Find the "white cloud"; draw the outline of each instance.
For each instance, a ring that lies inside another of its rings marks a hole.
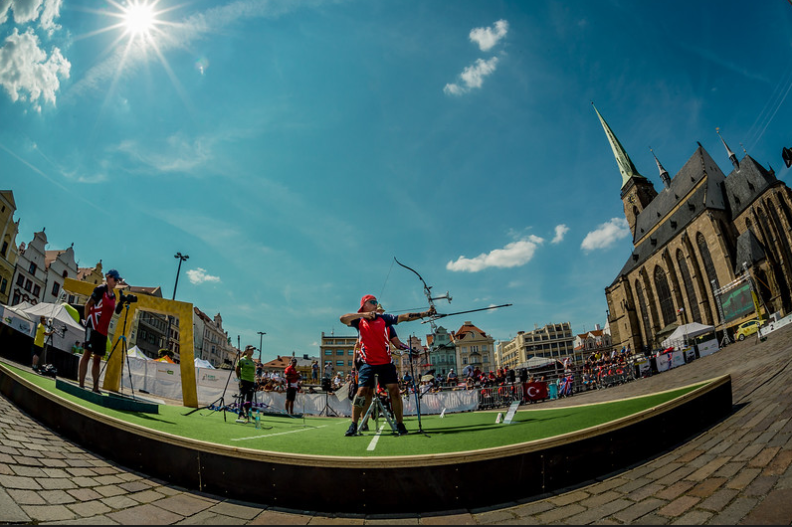
[[[219,283],[221,281],[219,277],[207,274],[206,270],[202,268],[195,268],[197,269],[187,271],[188,278],[192,284],[200,284],[204,283],[209,282]]]
[[[60,15],[60,10],[63,0],[45,0],[43,9],[41,14],[40,23],[41,28],[45,30],[51,36],[55,31],[60,29],[62,27],[54,22]]]
[[[480,89],[483,84],[484,78],[490,75],[495,71],[498,61],[498,57],[493,57],[487,61],[478,58],[475,63],[465,68],[460,77],[462,85],[455,83],[447,84],[444,88],[445,94],[460,95],[467,93],[473,89]]]
[[[614,218],[609,221],[601,225],[594,231],[587,234],[581,245],[581,249],[588,251],[611,248],[618,241],[627,237],[631,234],[627,220],[623,218]]]
[[[165,172],[172,172],[189,174],[193,169],[204,165],[214,158],[213,147],[220,138],[209,136],[189,137],[182,133],[177,133],[168,138],[165,144],[150,147],[142,145],[137,140],[125,140],[110,150],[123,153],[147,167],[158,173]]]
[[[564,224],[561,224],[555,227],[555,235],[551,243],[553,244],[557,244],[563,241],[564,237],[569,232],[569,228]]]
[[[477,43],[482,51],[488,51],[496,45],[501,39],[505,37],[508,31],[508,22],[505,20],[500,20],[494,23],[493,28],[474,28],[470,33],[469,37],[472,42]]]
[[[15,27],[12,34],[8,36],[0,51],[0,85],[7,91],[13,102],[29,100],[37,111],[40,111],[39,99],[55,104],[57,92],[60,86],[60,78],[69,78],[71,63],[63,57],[59,48],[54,46],[49,56],[39,46],[39,38],[33,32],[31,27],[21,35]]]
[[[451,271],[477,272],[491,267],[500,268],[510,268],[522,266],[531,261],[534,256],[537,249],[545,240],[534,235],[532,235],[527,238],[516,242],[510,243],[501,249],[496,249],[488,253],[484,253],[474,258],[467,258],[461,255],[456,261],[452,261],[447,264],[446,268]]]
[[[0,21],[2,21],[5,13],[7,13],[9,7],[13,11],[14,17],[14,22],[18,24],[24,24],[32,21],[38,18],[39,10],[43,0],[12,0],[3,8],[3,4],[0,2]]]

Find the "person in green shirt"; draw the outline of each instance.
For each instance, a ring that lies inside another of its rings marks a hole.
[[[253,352],[256,348],[252,345],[248,345],[245,350],[243,355],[237,363],[235,370],[240,383],[239,385],[240,395],[240,410],[238,423],[249,423],[252,404],[253,395],[255,391],[255,384],[256,364],[252,359]]]
[[[45,338],[53,334],[53,331],[47,331],[46,320],[45,316],[40,316],[40,323],[38,324],[33,344],[32,353],[33,354],[32,361],[32,368],[34,371],[38,371],[38,362],[44,347],[45,342]]]
[[[73,354],[77,355],[82,356],[84,350],[79,341],[75,341],[75,344],[73,345],[71,350]]]

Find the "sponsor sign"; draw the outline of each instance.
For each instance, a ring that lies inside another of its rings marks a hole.
[[[670,354],[661,354],[656,357],[656,361],[657,367],[658,372],[663,372],[669,370],[671,367],[671,358]]]
[[[179,365],[174,365],[166,363],[158,363],[156,367],[156,379],[169,382],[180,382],[180,369]]]
[[[698,344],[699,357],[704,357],[712,354],[716,352],[720,349],[718,341],[714,338],[713,340]]]
[[[18,317],[12,310],[7,310],[0,306],[0,322],[28,336],[32,336],[34,329],[33,323]]]
[[[683,350],[686,362],[691,362],[696,359],[695,351],[695,347],[688,347]]]
[[[197,381],[198,386],[213,388],[223,389],[228,381],[228,377],[231,373],[230,371],[226,371],[207,369],[202,368],[198,370]]]
[[[670,367],[673,368],[685,365],[685,354],[681,351],[676,351],[669,354],[670,356],[671,363]]]

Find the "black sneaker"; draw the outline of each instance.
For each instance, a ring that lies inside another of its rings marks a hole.
[[[403,423],[398,423],[397,426],[397,433],[399,436],[406,435],[409,433]]]
[[[345,434],[346,438],[347,437],[355,436],[357,432],[357,424],[353,422],[354,423],[351,423],[348,429]]]
[[[369,427],[367,422],[360,427],[360,431],[362,432],[366,432],[369,431]]]

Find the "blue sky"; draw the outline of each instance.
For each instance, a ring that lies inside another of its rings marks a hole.
[[[788,94],[792,81],[792,6],[786,1],[564,1],[197,1],[0,0],[0,187],[14,190],[20,222],[19,244],[45,226],[52,250],[73,245],[81,266],[93,266],[100,258],[136,286],[162,286],[166,298],[173,292],[179,250],[191,257],[182,267],[177,299],[191,302],[210,315],[220,312],[232,339],[257,345],[264,330],[264,358],[290,352],[317,354],[321,331],[349,334],[337,317],[357,309],[362,294],[373,293],[392,312],[426,307],[419,279],[392,263],[394,257],[419,271],[438,294],[450,291],[454,302],[440,309],[457,311],[511,302],[513,307],[443,320],[452,331],[468,319],[499,340],[547,323],[570,321],[579,333],[607,320],[604,288],[613,281],[632,250],[619,195],[621,176],[590,101],[594,101],[642,173],[662,188],[649,145],[673,177],[701,142],[728,174],[729,163],[714,128],[741,157],[742,147],[788,182],[779,151],[792,143]],[[429,326],[414,322],[401,327],[400,334],[425,336]],[[155,13],[138,33],[131,30],[135,12]]]

